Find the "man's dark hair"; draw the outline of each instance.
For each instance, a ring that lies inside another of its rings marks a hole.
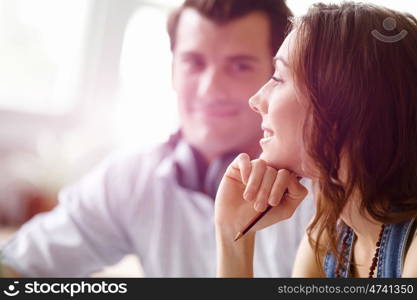
[[[270,38],[270,45],[273,56],[277,52],[285,37],[289,24],[289,18],[293,15],[284,0],[185,0],[185,2],[177,9],[172,12],[168,20],[167,29],[169,35],[171,50],[175,49],[177,26],[182,13],[187,8],[192,8],[196,10],[202,15],[217,24],[223,24],[229,22],[253,12],[261,12],[265,14],[269,20],[271,37]]]

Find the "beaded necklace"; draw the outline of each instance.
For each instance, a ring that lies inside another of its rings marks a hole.
[[[370,267],[369,270],[368,278],[373,278],[374,273],[376,267],[378,263],[380,249],[382,237],[385,229],[385,224],[382,224],[378,239],[376,243],[376,247],[373,259]],[[352,234],[352,230],[349,226],[343,239],[341,253],[342,257],[346,257],[346,253],[348,249],[348,245],[347,242],[349,238]],[[339,260],[339,262],[337,265],[335,273],[336,273],[336,277],[341,277],[341,271],[343,263],[346,263]]]

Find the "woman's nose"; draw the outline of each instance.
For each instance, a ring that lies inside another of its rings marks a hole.
[[[251,109],[256,112],[259,113],[260,113],[257,107],[256,98],[255,99],[256,95],[255,95],[251,97],[248,102]]]
[[[254,95],[250,98],[248,102],[251,109],[256,112],[260,114],[266,114],[267,112],[267,104],[265,100],[263,100],[264,96],[263,98],[262,91],[264,89],[261,89]]]

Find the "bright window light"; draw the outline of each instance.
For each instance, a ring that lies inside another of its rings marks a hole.
[[[403,0],[398,0],[394,1],[390,0],[349,0],[355,2],[371,3],[382,6],[402,12],[407,12],[413,14],[415,17],[417,14],[417,4],[415,1]],[[287,4],[290,8],[295,16],[298,16],[306,13],[309,6],[313,4],[318,2],[339,4],[345,1],[341,0],[302,0],[304,1],[296,0],[286,0]]]
[[[126,30],[122,50],[120,68],[120,89],[114,112],[114,126],[116,143],[122,147],[128,147],[145,146],[163,141],[167,136],[177,128],[177,116],[176,99],[171,84],[171,56],[168,36],[166,32],[166,21],[167,15],[165,11],[159,8],[150,6],[143,6],[131,17]]]
[[[0,0],[0,109],[23,111],[34,113],[54,114],[66,112],[73,106],[77,85],[79,67],[89,1],[83,0],[12,0]]]

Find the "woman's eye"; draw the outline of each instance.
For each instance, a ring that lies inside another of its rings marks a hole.
[[[274,76],[272,76],[271,79],[277,83],[275,84],[282,84],[284,81],[278,77]]]

